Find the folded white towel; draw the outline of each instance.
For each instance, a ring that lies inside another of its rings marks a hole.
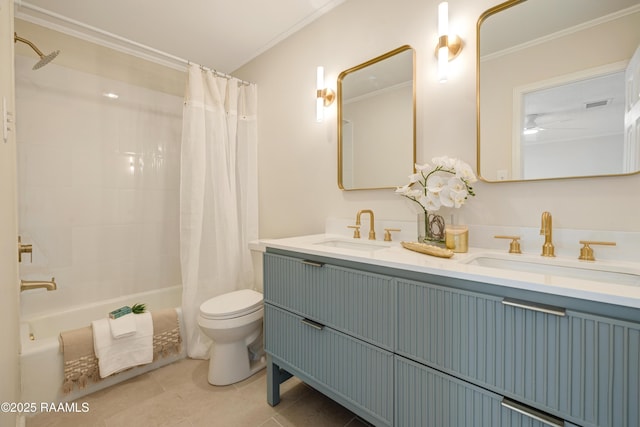
[[[111,334],[114,339],[118,339],[135,334],[136,330],[136,321],[135,314],[131,313],[117,318],[116,319],[108,318]]]
[[[111,329],[107,318],[92,322],[94,340],[94,351],[98,360],[99,369],[101,378],[103,378],[131,367],[153,362],[153,324],[151,315],[148,311],[147,313],[133,315],[136,325],[136,330],[134,334],[116,339],[114,339],[111,333]]]

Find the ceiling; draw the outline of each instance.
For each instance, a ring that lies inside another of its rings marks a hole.
[[[183,0],[179,1],[157,0],[56,0],[15,0],[16,17],[47,26],[71,27],[76,31],[102,37],[106,32],[179,58],[187,60],[227,73],[232,72],[346,0]],[[100,31],[90,31],[92,27]]]
[[[640,0],[537,0],[523,2],[489,16],[482,22],[480,35],[482,42],[480,48],[481,57],[529,43],[537,39],[541,39],[599,19],[610,14],[614,14],[629,8],[637,8],[640,3]]]

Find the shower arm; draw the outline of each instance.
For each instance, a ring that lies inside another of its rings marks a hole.
[[[18,36],[16,32],[14,32],[14,43],[15,43],[19,41],[24,43],[28,45],[38,54],[40,58],[43,58],[45,55],[30,41],[19,36]]]

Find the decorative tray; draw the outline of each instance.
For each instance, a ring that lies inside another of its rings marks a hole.
[[[404,248],[417,252],[433,256],[445,258],[449,258],[453,256],[454,252],[448,249],[436,246],[423,243],[415,242],[406,242],[402,241],[401,244]]]

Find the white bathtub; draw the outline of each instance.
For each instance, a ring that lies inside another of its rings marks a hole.
[[[186,346],[183,342],[181,354],[167,356],[153,363],[135,368],[107,378],[96,383],[90,383],[82,390],[77,389],[66,395],[62,393],[63,375],[63,356],[60,350],[59,337],[60,332],[90,325],[91,321],[106,317],[107,313],[116,308],[138,302],[145,303],[150,311],[166,308],[175,307],[178,312],[181,334],[184,338],[181,310],[182,286],[176,286],[155,291],[140,293],[72,308],[61,312],[35,317],[21,319],[21,350],[20,363],[22,387],[22,402],[55,402],[70,401],[186,357]]]

